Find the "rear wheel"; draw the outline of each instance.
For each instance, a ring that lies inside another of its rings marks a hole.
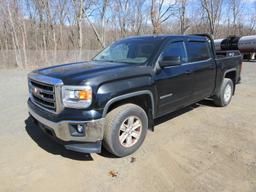
[[[234,85],[232,80],[227,78],[224,78],[224,79],[221,86],[219,95],[214,97],[214,101],[217,106],[223,107],[228,105],[231,101],[234,89]]]
[[[148,119],[146,114],[144,110],[140,107],[136,105],[132,104],[126,104],[112,110],[112,111],[107,114],[106,119],[106,126],[105,128],[103,144],[106,149],[113,154],[119,157],[126,156],[136,151],[142,144],[145,138],[148,127]]]

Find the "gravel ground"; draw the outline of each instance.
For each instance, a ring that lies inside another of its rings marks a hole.
[[[104,191],[108,192],[123,191],[146,191],[217,192],[223,191],[228,192],[256,192],[256,186],[256,63],[243,63],[242,83],[238,85],[236,94],[228,107],[222,108],[214,107],[210,102],[204,101],[157,120],[154,134],[149,131],[143,146],[133,155],[123,158],[115,158],[107,153],[86,155],[68,151],[44,135],[28,118],[26,103],[27,93],[26,75],[28,71],[22,70],[0,70],[0,146],[0,191],[38,191]]]

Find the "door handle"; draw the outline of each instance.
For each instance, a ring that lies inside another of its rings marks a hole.
[[[215,70],[215,63],[211,63],[210,67],[209,68],[213,70],[214,68]]]
[[[193,72],[190,70],[189,70],[185,71],[186,76],[187,75],[189,75]]]
[[[213,64],[209,67],[211,70],[215,69],[215,65]]]

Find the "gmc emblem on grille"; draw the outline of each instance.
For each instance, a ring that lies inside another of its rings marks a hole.
[[[38,88],[35,87],[32,89],[32,93],[35,95],[43,98],[45,96],[42,95],[42,91]]]

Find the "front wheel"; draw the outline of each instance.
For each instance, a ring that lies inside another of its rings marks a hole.
[[[106,149],[113,154],[119,157],[121,157],[129,155],[136,151],[142,144],[145,138],[147,132],[148,126],[148,119],[147,115],[144,110],[140,107],[136,105],[132,104],[126,104],[112,110],[112,111],[107,114],[106,119],[106,125],[104,135],[103,144]]]
[[[214,97],[214,103],[218,106],[223,107],[228,105],[231,101],[233,95],[234,89],[234,85],[232,80],[227,78],[224,78],[224,79],[221,86],[219,95]]]

